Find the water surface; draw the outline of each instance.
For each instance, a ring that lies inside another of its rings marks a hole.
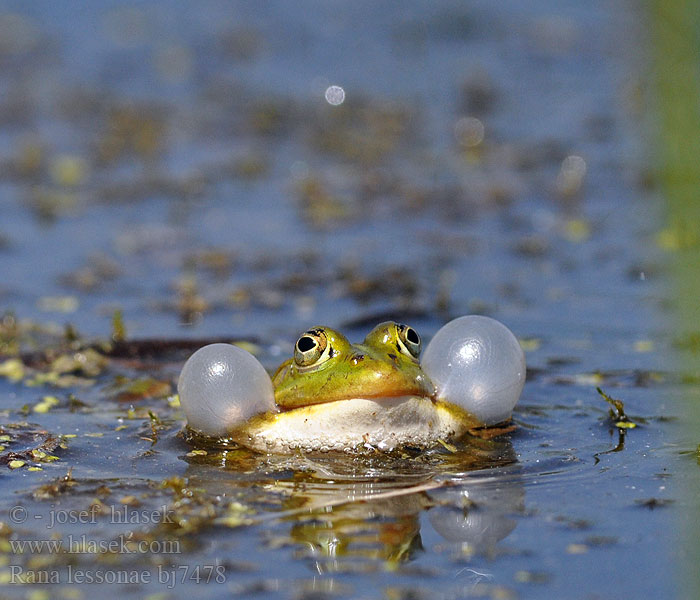
[[[86,597],[97,582],[104,597],[489,598],[673,597],[678,594],[679,525],[690,503],[683,498],[680,480],[697,474],[694,439],[682,432],[680,394],[695,390],[672,369],[664,254],[657,244],[662,211],[650,178],[641,94],[646,74],[644,21],[625,4],[559,2],[501,3],[481,2],[327,3],[134,3],[104,2],[89,5],[7,2],[0,18],[0,304],[22,323],[17,335],[11,316],[4,321],[7,340],[20,340],[28,370],[20,380],[0,379],[3,423],[29,422],[63,440],[52,461],[35,455],[21,467],[2,471],[3,593],[9,597]],[[261,456],[242,450],[188,444],[181,436],[182,415],[170,396],[187,350],[114,358],[91,373],[79,366],[57,386],[36,375],[52,370],[32,352],[55,344],[69,322],[81,340],[109,338],[115,309],[122,312],[128,339],[244,339],[270,370],[290,353],[297,334],[315,323],[339,327],[355,340],[388,316],[409,322],[427,339],[449,318],[468,313],[488,314],[510,326],[525,347],[530,375],[514,417],[518,430],[496,441],[464,440],[457,448],[383,456]],[[618,429],[596,386],[624,402],[635,429]],[[46,437],[24,425],[9,432],[8,450],[33,447]],[[345,101],[334,107],[323,96],[330,84],[344,87]],[[59,540],[64,546],[15,547],[8,541]],[[55,575],[59,586],[16,582],[20,568],[25,581]],[[48,394],[59,401],[45,412],[34,408]],[[158,380],[134,390],[132,380],[147,377]],[[116,541],[107,553],[97,542]]]

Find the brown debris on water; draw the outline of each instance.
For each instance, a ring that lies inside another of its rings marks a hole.
[[[666,507],[674,503],[674,499],[650,497],[652,498],[634,500],[636,505],[651,510]]]
[[[340,158],[365,165],[376,165],[393,153],[406,145],[414,131],[414,123],[417,117],[414,109],[396,102],[382,102],[357,99],[353,101],[347,99],[341,106],[325,107],[316,117],[311,136],[311,143],[315,150],[322,153],[330,153]]]
[[[329,186],[319,178],[310,176],[300,181],[296,187],[296,191],[302,216],[305,221],[314,229],[328,229],[346,222],[353,217],[353,211],[349,202],[330,191]]]
[[[20,467],[43,462],[52,462],[60,459],[53,453],[59,449],[67,447],[64,437],[53,434],[35,424],[24,422],[0,425],[0,464],[8,465],[12,468]]]
[[[110,108],[104,118],[103,129],[97,141],[97,157],[100,162],[107,164],[112,163],[126,156],[135,155],[146,161],[151,161],[161,152],[165,142],[165,112],[162,107],[151,105],[140,105],[124,103]]]
[[[407,306],[416,306],[421,287],[413,269],[401,267],[388,267],[375,273],[368,273],[366,269],[361,269],[358,264],[348,263],[340,268],[338,272],[338,280],[342,287],[341,295],[352,298],[362,305],[379,298],[395,300],[397,304],[403,304]]]
[[[482,439],[489,440],[513,432],[517,430],[517,426],[510,422],[503,423],[493,426],[485,426],[472,428],[469,430],[469,434]]]
[[[68,492],[72,490],[77,484],[72,475],[72,469],[69,469],[66,474],[46,484],[44,484],[35,489],[32,495],[35,500],[49,500]]]
[[[173,392],[170,381],[163,381],[149,377],[138,378],[134,379],[122,376],[116,376],[113,385],[109,387],[108,395],[119,402],[126,403],[133,403],[148,399],[164,398],[168,396]]]

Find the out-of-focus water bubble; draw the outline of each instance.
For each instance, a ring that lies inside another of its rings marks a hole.
[[[481,120],[474,117],[461,117],[456,123],[454,129],[455,136],[459,144],[465,147],[473,147],[478,145],[484,140],[485,129]]]
[[[562,162],[556,184],[557,190],[560,194],[565,196],[572,195],[578,192],[582,186],[585,175],[586,175],[587,167],[585,159],[577,155],[568,155]]]
[[[341,87],[336,85],[332,85],[325,89],[324,96],[327,102],[333,106],[337,106],[343,103],[345,99],[345,90]]]

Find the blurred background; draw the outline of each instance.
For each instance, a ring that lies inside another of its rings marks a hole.
[[[622,590],[640,597],[684,597],[683,572],[694,573],[695,533],[684,547],[681,523],[698,507],[695,492],[679,482],[697,480],[697,417],[683,398],[698,399],[697,267],[698,221],[697,9],[693,3],[533,1],[288,2],[62,2],[5,0],[0,9],[0,306],[3,322],[0,350],[8,356],[41,348],[41,335],[79,335],[91,339],[111,336],[115,312],[122,315],[127,338],[245,338],[270,370],[289,354],[298,333],[317,323],[341,328],[354,340],[388,317],[410,323],[428,339],[449,318],[472,313],[494,316],[515,331],[527,353],[529,373],[513,442],[528,498],[515,501],[518,526],[504,545],[471,563],[433,531],[410,572],[377,573],[369,584],[347,574],[339,589],[296,586],[288,593],[356,597],[376,591],[396,599],[424,585],[443,596],[608,598]],[[102,426],[127,413],[123,404],[103,404],[104,386],[80,392],[93,410],[78,417],[66,409],[34,420],[58,432]],[[642,426],[626,435],[609,425],[597,384],[623,401]],[[38,395],[19,377],[1,382],[8,420]],[[269,548],[256,530],[245,530],[256,559],[237,594],[264,578]],[[118,458],[106,471],[117,479],[133,473],[127,433],[104,442]],[[159,464],[135,468],[151,478],[185,467],[182,445],[163,449]],[[310,577],[308,560],[278,551],[279,582]],[[71,455],[76,474],[97,472],[100,447],[76,443]],[[491,573],[483,587],[454,585],[464,565]],[[14,479],[11,494],[24,494],[34,483]],[[174,392],[174,366],[161,397]],[[635,577],[618,579],[623,561]]]
[[[129,332],[158,336],[212,331],[293,335],[311,322],[337,324],[389,313],[422,319],[475,312],[497,313],[533,334],[553,325],[588,334],[595,322],[644,333],[650,307],[609,301],[632,282],[647,290],[655,274],[637,248],[654,237],[662,208],[646,190],[650,177],[639,125],[644,101],[637,18],[623,11],[540,5],[491,9],[488,3],[409,3],[399,11],[389,4],[308,3],[301,6],[206,3],[191,11],[175,4],[95,3],[87,10],[41,2],[12,6],[2,17],[2,101],[3,302],[29,317],[70,318],[81,331],[102,333],[115,307],[123,311]]]

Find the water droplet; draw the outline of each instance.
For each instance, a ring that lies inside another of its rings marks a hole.
[[[485,131],[482,121],[474,117],[464,117],[459,119],[455,125],[454,131],[456,139],[462,146],[469,147],[473,147],[477,146],[483,141]]]
[[[330,85],[325,91],[324,96],[327,102],[333,106],[337,106],[343,103],[345,99],[345,92],[343,88],[339,86],[335,85]]]

